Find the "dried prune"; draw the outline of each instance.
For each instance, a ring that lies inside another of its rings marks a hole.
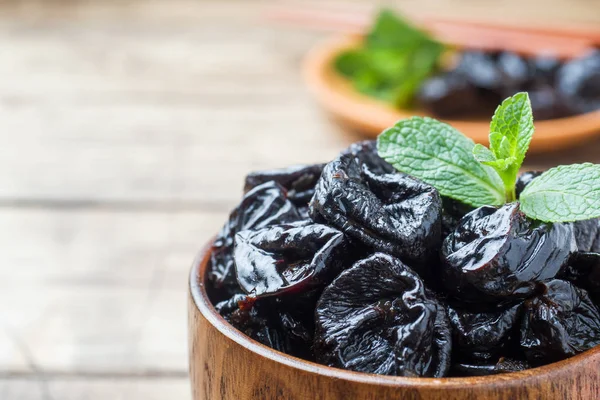
[[[395,173],[396,171],[391,165],[381,158],[378,154],[376,141],[372,140],[367,140],[365,141],[357,142],[352,144],[346,149],[339,154],[342,155],[352,157],[357,162],[366,165],[371,172],[377,174],[382,174]]]
[[[600,219],[592,219],[588,220],[578,221],[573,223],[574,232],[578,250],[582,252],[600,252]]]
[[[576,252],[571,258],[563,273],[561,273],[560,278],[563,279],[568,280],[580,288],[585,289],[596,304],[600,304],[600,254],[593,252]]]
[[[462,54],[458,65],[455,70],[465,76],[469,82],[480,88],[496,90],[502,88],[505,79],[503,71],[499,67],[497,63],[497,54],[478,51],[465,51]]]
[[[313,340],[314,324],[312,316],[316,301],[320,292],[309,292],[304,295],[288,299],[273,298],[255,299],[245,295],[238,294],[229,299],[214,305],[218,312],[231,324],[246,335],[259,342],[276,350],[307,359],[312,359],[311,345]]]
[[[570,107],[577,113],[582,113],[589,112],[600,109],[600,49],[596,49],[582,57],[570,61],[564,64],[557,73],[557,87],[559,91],[566,99]]]
[[[316,187],[314,196],[310,204],[310,216],[317,221],[322,221],[346,233],[349,237],[374,249],[394,255],[414,265],[425,264],[430,257],[435,254],[441,240],[441,197],[435,188],[407,175],[391,171],[391,166],[376,155],[373,150],[373,145],[368,142],[359,146],[354,146],[335,160],[326,165]]]
[[[234,256],[237,280],[243,290],[254,297],[258,297],[279,294],[286,292],[302,292],[310,288],[327,285],[340,272],[345,258],[345,242],[343,233],[331,227],[306,221],[296,223],[271,226],[263,229],[242,231],[236,234]]]
[[[240,291],[235,276],[233,254],[234,238],[236,233],[248,229],[257,229],[271,225],[297,221],[302,219],[297,209],[287,197],[285,189],[273,181],[257,186],[246,194],[239,205],[230,215],[228,220],[217,236],[213,244],[211,252],[211,260],[209,265],[208,276],[209,281],[220,295],[218,300],[224,299]]]
[[[452,365],[452,375],[459,376],[485,376],[505,373],[522,371],[531,367],[527,361],[501,357],[496,363],[490,364],[479,364],[459,363]]]
[[[555,57],[547,55],[541,55],[536,57],[531,60],[531,64],[534,69],[534,78],[537,83],[552,84],[554,83],[555,77],[557,72],[561,66],[561,63],[559,59]]]
[[[512,95],[522,86],[531,81],[535,70],[525,58],[513,52],[506,51],[499,54],[496,60],[496,64],[502,75],[503,92],[508,93],[508,96]]]
[[[440,377],[446,375],[450,362],[451,337],[448,318],[444,306],[427,292],[418,275],[398,259],[382,253],[377,253],[361,261],[340,274],[323,292],[315,311],[316,320],[315,353],[318,361],[327,365],[358,371],[401,376],[419,376]]]
[[[308,212],[308,203],[314,194],[314,188],[320,176],[325,164],[315,164],[313,165],[299,165],[286,168],[253,172],[246,176],[244,191],[247,192],[251,190],[255,187],[270,181],[274,181],[278,183],[287,190],[288,197],[298,208],[301,214],[306,216]]]
[[[442,237],[444,238],[450,234],[456,227],[460,221],[465,215],[473,210],[473,207],[467,205],[456,200],[446,197],[442,197],[443,210],[442,211]]]
[[[558,361],[582,352],[600,344],[600,312],[590,299],[587,292],[566,281],[555,279],[541,284],[543,293],[536,297],[525,301],[520,331],[520,344],[529,362],[536,365]]]
[[[517,198],[518,198],[527,185],[529,185],[532,181],[543,173],[543,171],[527,171],[520,175],[517,180],[515,186]]]
[[[435,115],[441,117],[452,117],[477,114],[483,114],[490,110],[490,106],[481,101],[477,88],[472,84],[461,74],[453,72],[449,72],[444,74],[430,78],[422,84],[417,94],[417,102],[424,108]]]
[[[505,309],[482,312],[473,312],[458,308],[448,307],[448,313],[450,320],[452,329],[453,345],[453,359],[476,361],[489,360],[496,355],[504,351],[504,347],[508,344],[514,331],[515,324],[519,316],[520,304]]]
[[[537,84],[526,87],[530,99],[533,115],[536,120],[544,120],[568,116],[573,114],[573,112],[568,106],[568,104],[558,91],[553,87],[548,84]]]
[[[442,248],[442,271],[444,287],[457,297],[467,302],[488,302],[499,303],[513,301],[530,296],[535,292],[536,282],[554,278],[568,260],[572,252],[577,250],[571,224],[545,223],[529,219],[520,211],[518,203],[510,203],[499,208],[488,206],[481,207],[466,215],[452,234],[445,239]]]

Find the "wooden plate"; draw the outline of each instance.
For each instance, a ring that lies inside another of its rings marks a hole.
[[[347,80],[335,71],[333,64],[334,57],[342,51],[359,45],[361,37],[347,35],[334,37],[319,44],[311,50],[305,59],[303,73],[309,88],[323,108],[343,123],[374,138],[385,129],[393,125],[396,121],[416,115],[429,115],[421,110],[401,110],[355,91]],[[574,146],[600,133],[600,110],[590,113],[550,120],[539,121],[535,123],[535,132],[529,151],[538,152]],[[489,119],[486,120],[443,120],[474,140],[479,143],[488,144]]]
[[[490,400],[591,400],[600,398],[600,346],[566,360],[541,367],[518,372],[484,377],[450,378],[415,378],[387,376],[355,372],[333,368],[296,358],[269,348],[247,337],[228,323],[216,312],[207,295],[205,284],[211,247],[209,243],[198,255],[192,266],[190,275],[188,311],[189,319],[189,354],[190,376],[194,400],[394,400],[404,399],[435,400],[469,400],[473,399]]]

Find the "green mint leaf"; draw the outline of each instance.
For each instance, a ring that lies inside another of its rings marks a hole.
[[[509,142],[508,138],[499,132],[492,132],[489,134],[490,148],[494,148],[495,157],[502,159],[507,158],[511,156],[511,146]]]
[[[410,106],[423,81],[437,68],[439,60],[445,50],[443,45],[434,41],[425,39],[410,53],[405,66],[401,74],[398,74],[398,88],[394,104],[401,109]]]
[[[449,125],[427,117],[413,117],[400,121],[380,134],[377,141],[379,155],[398,170],[418,178],[434,186],[443,195],[476,207],[484,205],[499,205],[504,203],[504,194],[502,182],[496,173],[490,168],[483,165],[476,161],[472,154],[475,143]]]
[[[388,9],[383,9],[376,17],[375,22],[366,38],[366,45],[370,48],[401,48],[413,45],[414,43],[428,38],[428,35],[409,23],[405,18]]]
[[[483,146],[474,148],[473,156],[482,163],[493,168],[503,181],[506,201],[516,201],[515,187],[518,171],[522,164],[534,131],[532,110],[529,98],[527,93],[521,92],[504,100],[496,110],[491,122],[489,135],[490,149],[485,151]]]
[[[334,63],[336,70],[346,77],[352,77],[360,71],[365,69],[368,65],[368,57],[365,51],[359,49],[357,50],[348,50],[341,53],[335,58]]]
[[[490,149],[495,154],[498,159],[506,158],[511,156],[515,158],[516,168],[518,170],[522,164],[529,146],[534,130],[532,109],[528,94],[525,92],[521,92],[504,100],[501,105],[497,108],[491,122],[490,129]]]
[[[495,156],[489,149],[484,146],[480,144],[476,144],[473,148],[473,149],[472,153],[476,160],[484,164],[497,161]]]
[[[600,217],[600,165],[588,163],[559,166],[551,169],[532,181],[523,191],[520,196],[521,209],[528,217],[548,222],[567,222]]]
[[[356,90],[369,96],[377,98],[401,108],[406,108],[412,105],[416,93],[423,81],[438,68],[439,60],[445,49],[444,45],[434,40],[425,32],[420,30],[409,23],[403,18],[388,10],[383,10],[378,16],[374,24],[366,37],[362,48],[345,51],[339,54],[334,61],[334,67],[342,75],[350,80]]]

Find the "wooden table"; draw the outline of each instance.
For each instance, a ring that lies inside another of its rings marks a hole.
[[[218,229],[241,194],[242,179],[248,170],[331,159],[340,149],[359,138],[328,120],[313,102],[304,87],[298,70],[303,55],[322,34],[267,24],[260,18],[264,1],[92,1],[0,2],[0,400],[190,399],[187,380],[186,291],[188,268],[196,251]],[[596,0],[562,1],[568,11],[546,6],[540,13],[543,18],[596,23],[600,21]],[[529,164],[538,167],[583,160],[600,162],[600,140],[567,153],[532,157]],[[475,13],[488,12],[472,1],[456,0],[447,13],[460,13],[463,6]],[[431,5],[432,1],[406,2],[407,8]]]

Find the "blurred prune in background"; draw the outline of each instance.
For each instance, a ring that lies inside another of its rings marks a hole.
[[[557,73],[557,87],[559,92],[566,100],[573,113],[584,113],[600,109],[600,50],[596,49],[583,57],[571,61],[564,64]]]
[[[440,73],[424,81],[417,95],[417,103],[436,116],[444,118],[475,117],[492,112],[502,99],[521,91],[528,91],[535,120],[559,118],[600,109],[600,50],[594,50],[578,58],[562,62],[550,56],[525,57],[512,52],[486,52],[477,50],[467,50],[459,54],[460,59],[455,67]]]

